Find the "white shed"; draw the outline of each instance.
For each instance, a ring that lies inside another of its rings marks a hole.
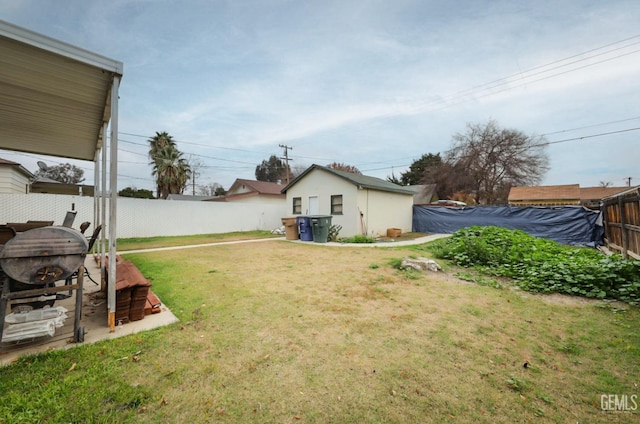
[[[360,234],[373,237],[386,235],[388,228],[399,228],[403,233],[412,231],[412,210],[414,190],[374,177],[351,173],[317,165],[312,165],[283,189],[282,193],[286,193],[287,205],[292,216],[328,215],[332,216],[331,225],[341,225],[339,237],[349,237]]]

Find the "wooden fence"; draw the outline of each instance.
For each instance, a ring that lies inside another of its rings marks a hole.
[[[622,253],[625,258],[631,257],[636,259],[640,259],[640,186],[638,186],[618,194],[614,196],[603,199],[603,216],[605,231],[605,241],[609,249]]]

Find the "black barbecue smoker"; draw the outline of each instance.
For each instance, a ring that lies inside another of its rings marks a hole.
[[[57,300],[69,298],[75,290],[75,305],[73,342],[84,342],[84,328],[80,326],[84,269],[84,263],[88,250],[88,242],[84,235],[78,231],[64,226],[46,226],[28,230],[17,234],[6,242],[0,251],[0,281],[2,288],[0,296],[0,342],[2,342],[8,304],[11,305],[11,315],[14,319],[9,324],[14,331],[19,333],[17,338],[23,337],[28,340],[33,331],[43,331],[52,335],[55,331],[53,321],[40,318],[57,314],[51,308]]]

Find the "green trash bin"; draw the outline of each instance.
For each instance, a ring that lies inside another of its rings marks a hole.
[[[315,215],[310,217],[313,235],[313,241],[319,243],[324,243],[328,241],[329,229],[331,225],[331,221],[332,217],[325,215]]]

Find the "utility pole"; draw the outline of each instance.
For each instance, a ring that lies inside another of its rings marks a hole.
[[[631,187],[631,183],[632,177],[627,177],[628,183],[628,187]]]
[[[280,147],[284,149],[284,158],[280,158],[285,160],[286,172],[286,184],[288,185],[290,181],[289,169],[289,165],[288,150],[292,150],[292,147],[286,146],[288,145],[279,144],[279,148]]]

